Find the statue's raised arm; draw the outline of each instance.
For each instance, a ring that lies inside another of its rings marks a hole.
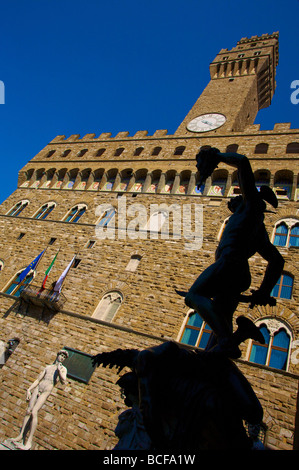
[[[216,148],[209,148],[211,149],[202,150],[196,155],[197,164],[197,168],[200,174],[199,185],[203,184],[209,176],[211,176],[213,172],[221,162],[234,167],[237,168],[239,185],[245,202],[248,202],[254,200],[258,197],[258,190],[256,189],[254,175],[251,168],[250,162],[246,156],[236,153],[222,153]]]

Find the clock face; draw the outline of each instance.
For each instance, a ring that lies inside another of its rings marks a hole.
[[[215,113],[209,113],[197,117],[190,121],[187,127],[188,130],[194,132],[207,132],[216,129],[220,127],[226,122],[226,118],[223,114]]]

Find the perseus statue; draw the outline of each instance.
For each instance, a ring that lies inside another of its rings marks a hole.
[[[250,307],[257,305],[275,305],[275,300],[270,295],[282,272],[284,264],[284,260],[278,250],[270,241],[264,223],[264,214],[266,210],[266,201],[276,208],[278,204],[276,196],[268,186],[262,186],[259,191],[256,187],[254,177],[249,160],[246,156],[236,153],[221,153],[216,147],[201,151],[196,155],[197,167],[200,174],[199,186],[203,184],[221,162],[236,168],[240,187],[241,195],[232,198],[228,203],[228,207],[232,213],[225,227],[215,254],[215,262],[202,272],[186,294],[185,299],[186,305],[199,313],[212,329],[217,338],[218,347],[224,347],[232,334],[232,323],[233,315],[242,297],[242,293],[249,289],[251,282],[251,277],[248,260],[258,252],[268,263],[262,283],[257,290],[253,290],[250,299]],[[231,358],[240,358],[240,349],[229,340]],[[264,337],[257,330],[254,340],[264,343]]]

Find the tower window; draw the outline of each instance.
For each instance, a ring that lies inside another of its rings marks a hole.
[[[21,232],[17,238],[17,240],[21,240],[25,235],[26,234]]]
[[[102,155],[104,154],[102,153],[104,153],[106,149],[104,148],[99,149],[96,153],[97,158],[98,157]]]
[[[69,149],[65,150],[62,154],[61,157],[65,157],[70,154],[71,150]]]
[[[286,153],[299,153],[299,142],[288,143],[286,150]]]
[[[46,158],[50,158],[56,151],[57,150],[51,150],[51,152],[50,150],[46,156]]]
[[[55,243],[56,239],[57,238],[52,237],[51,239],[50,237],[50,240],[48,244],[51,245],[53,245]]]
[[[140,147],[136,149],[134,153],[134,156],[139,156],[142,152],[144,149],[143,147]]]
[[[83,155],[87,153],[88,149],[82,149],[82,151],[81,149],[77,155],[78,158],[82,157]]]
[[[257,154],[267,154],[268,150],[268,144],[265,143],[261,143],[256,145],[254,153]]]
[[[174,154],[175,155],[182,155],[186,147],[184,146],[180,146],[176,148]]]
[[[157,156],[160,152],[162,149],[161,147],[155,147],[152,152],[153,157],[154,156]]]
[[[114,156],[119,156],[123,153],[124,149],[125,148],[119,148],[115,151]]]

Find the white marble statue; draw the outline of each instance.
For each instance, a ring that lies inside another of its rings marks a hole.
[[[67,372],[67,368],[61,364],[68,356],[68,352],[65,350],[60,350],[54,363],[45,367],[45,368],[27,391],[26,399],[29,403],[20,433],[16,438],[10,439],[8,441],[12,442],[17,449],[26,450],[31,449],[33,436],[37,426],[38,421],[37,416],[39,411],[51,393],[53,389],[60,379],[61,384],[66,384]],[[29,433],[27,441],[24,443],[27,425],[29,425]]]

